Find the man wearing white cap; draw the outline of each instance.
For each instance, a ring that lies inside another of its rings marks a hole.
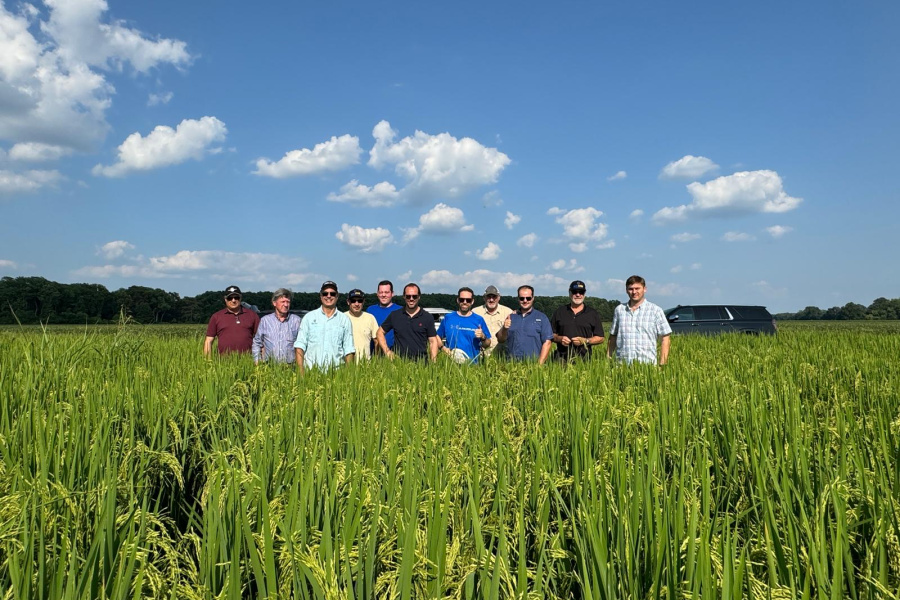
[[[497,334],[502,327],[507,317],[513,312],[512,309],[500,304],[500,300],[501,296],[498,288],[493,285],[489,285],[485,290],[484,295],[484,304],[473,309],[473,313],[482,317],[486,323],[489,331],[491,335],[490,340],[490,345],[484,349],[484,354],[486,358],[496,351],[499,356],[505,354],[506,347],[506,343],[500,343],[497,339]]]

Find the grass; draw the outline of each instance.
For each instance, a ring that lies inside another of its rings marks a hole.
[[[0,588],[8,598],[719,598],[894,598],[900,593],[900,540],[898,470],[900,431],[897,330],[840,327],[840,332],[783,322],[778,336],[676,337],[668,367],[619,367],[603,359],[569,368],[501,363],[468,369],[446,362],[431,366],[381,362],[298,378],[293,369],[276,365],[255,366],[241,356],[209,361],[200,356],[203,327],[5,328],[0,333]]]

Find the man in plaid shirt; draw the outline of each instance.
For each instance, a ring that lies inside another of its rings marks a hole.
[[[671,329],[662,309],[645,299],[646,283],[643,277],[633,275],[626,282],[626,291],[629,297],[627,304],[617,306],[615,310],[609,336],[607,353],[609,357],[615,356],[619,361],[630,363],[635,361],[652,364],[657,362],[657,340],[660,339],[659,365],[665,365],[668,359]]]

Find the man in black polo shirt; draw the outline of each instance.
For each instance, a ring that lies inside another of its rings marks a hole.
[[[570,303],[559,308],[555,311],[551,319],[551,328],[553,332],[553,340],[556,344],[555,358],[564,362],[577,358],[586,359],[591,356],[591,347],[604,342],[604,332],[598,312],[584,303],[586,290],[584,282],[577,280],[571,283],[569,289]]]
[[[422,359],[429,357],[431,361],[435,361],[438,353],[439,347],[433,316],[418,306],[420,290],[416,283],[408,283],[404,289],[404,310],[397,310],[390,313],[385,319],[379,328],[377,334],[377,342],[386,357],[393,359],[395,354],[403,358]],[[385,333],[394,331],[394,342],[393,349],[389,348],[387,342]]]

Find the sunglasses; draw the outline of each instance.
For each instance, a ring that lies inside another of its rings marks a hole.
[[[228,296],[227,298],[226,296],[226,301],[241,300],[241,297],[239,296]]]
[[[339,294],[338,293],[333,291],[326,291],[319,294],[323,297],[335,297]]]
[[[583,290],[570,290],[570,294],[575,295],[585,295],[585,291]]]
[[[349,298],[349,303],[354,304],[359,303],[363,303],[363,299],[357,298],[351,298],[350,300]]]
[[[409,300],[416,299],[420,298],[418,294],[414,294],[412,295],[405,295],[405,298]]]
[[[459,298],[456,300],[460,303],[472,303],[474,302],[474,298]]]
[[[533,297],[531,296],[519,296],[518,299],[521,302],[531,301]]]
[[[486,295],[485,298],[487,299],[494,300],[499,299],[499,296],[497,295]]]

